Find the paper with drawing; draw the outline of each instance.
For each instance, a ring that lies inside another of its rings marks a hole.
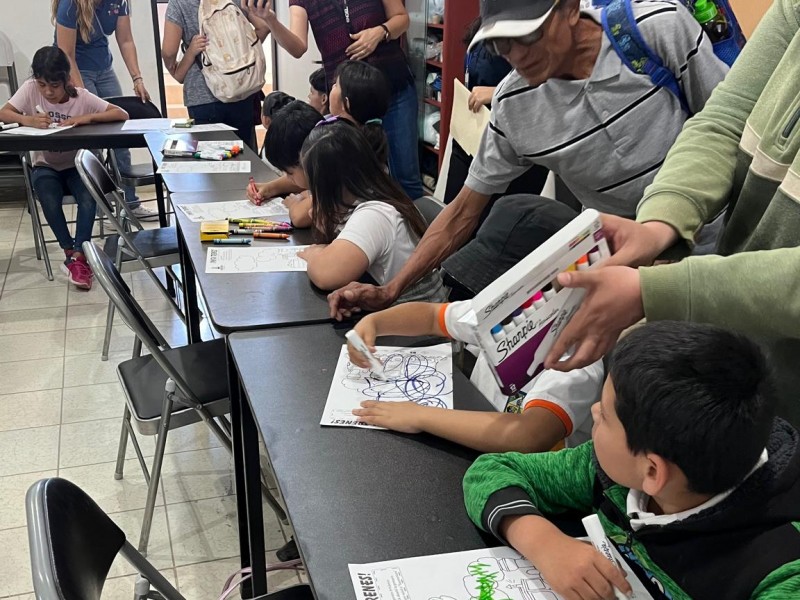
[[[453,138],[469,155],[473,156],[477,154],[483,134],[491,119],[491,113],[485,106],[480,108],[479,113],[473,113],[469,108],[468,102],[470,94],[469,90],[459,81],[455,79],[453,107],[450,132]]]
[[[251,162],[246,160],[226,161],[202,160],[189,160],[185,161],[163,161],[158,171],[161,174],[188,174],[211,173],[221,174],[222,173],[249,173],[251,170]]]
[[[152,119],[130,119],[123,124],[121,129],[124,131],[161,132],[173,134],[199,133],[213,131],[235,131],[235,128],[222,123],[206,124],[200,124],[187,128],[172,127],[172,119],[154,118]]]
[[[207,252],[206,273],[254,273],[277,272],[302,272],[307,271],[307,262],[297,257],[297,253],[309,246],[257,247],[241,247],[211,246]]]
[[[62,126],[60,125],[56,127],[52,126],[46,129],[23,126],[2,131],[1,134],[37,136],[45,136],[50,135],[68,130],[74,127],[73,125],[66,125]]]
[[[384,366],[386,381],[381,381],[371,376],[368,369],[361,369],[350,362],[346,344],[342,348],[320,425],[345,426],[382,429],[362,422],[352,414],[352,410],[359,407],[361,402],[367,400],[390,401],[411,401],[421,405],[453,409],[452,347],[449,343],[434,346],[413,348],[383,346],[377,348],[377,356]]]
[[[500,547],[358,565],[348,565],[357,600],[562,600],[560,596],[553,591],[534,566],[513,549],[506,547]],[[623,565],[634,592],[631,600],[654,600],[616,552],[616,559]]]
[[[257,207],[247,199],[242,200],[196,204],[178,204],[177,206],[191,221],[196,222],[215,220],[223,220],[233,218],[244,218],[275,217],[282,221],[288,221],[288,210],[283,203],[283,198],[275,198]]]

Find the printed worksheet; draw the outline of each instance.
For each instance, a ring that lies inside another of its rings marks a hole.
[[[189,128],[171,127],[172,119],[154,118],[152,119],[130,119],[125,122],[122,127],[122,131],[141,131],[150,132],[154,131],[163,132],[171,134],[192,133],[199,133],[211,131],[235,131],[235,128],[222,123],[211,124],[195,125]]]
[[[68,130],[74,127],[73,125],[69,125],[65,126],[60,126],[54,127],[52,126],[46,129],[23,126],[2,131],[0,134],[22,135],[37,136],[45,136]]]
[[[307,263],[296,254],[309,246],[259,247],[249,247],[211,246],[207,252],[206,273],[254,273],[277,272],[307,272]]]
[[[432,346],[415,348],[383,346],[377,348],[376,356],[383,363],[385,380],[379,379],[367,369],[363,369],[350,362],[346,344],[342,347],[320,425],[325,426],[344,426],[377,429],[383,429],[360,421],[351,411],[367,400],[394,402],[411,401],[420,405],[453,409],[452,346],[448,343]]]
[[[226,160],[222,161],[206,160],[188,160],[186,161],[163,161],[158,171],[161,174],[198,174],[202,173],[217,174],[245,173],[249,173],[251,169],[251,161],[240,161]]]
[[[501,547],[411,558],[360,565],[348,565],[357,600],[562,600],[560,596],[553,591],[535,567],[512,548]],[[633,589],[632,600],[653,600],[651,596],[615,550],[615,556],[624,569]]]
[[[192,222],[212,221],[236,218],[249,218],[268,217],[287,222],[289,213],[283,202],[283,198],[275,198],[258,206],[246,199],[242,200],[196,204],[178,204],[177,206]]]

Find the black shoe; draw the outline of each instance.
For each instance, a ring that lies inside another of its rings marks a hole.
[[[294,538],[292,538],[283,546],[277,550],[276,555],[279,560],[283,562],[299,559],[300,558],[298,549]]]

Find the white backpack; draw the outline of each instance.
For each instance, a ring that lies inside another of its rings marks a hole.
[[[198,19],[200,33],[208,36],[208,44],[200,59],[205,80],[212,94],[222,102],[229,103],[244,99],[263,88],[265,81],[266,63],[263,48],[253,27],[236,4],[231,0],[200,0]]]

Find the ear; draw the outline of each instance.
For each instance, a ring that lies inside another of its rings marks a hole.
[[[566,16],[568,22],[571,27],[575,27],[580,19],[580,9],[581,7],[580,0],[571,0],[571,3],[573,5],[566,8],[555,7],[557,8],[554,10],[563,10],[567,13]],[[566,0],[569,2],[570,0]]]
[[[642,456],[644,472],[642,478],[642,491],[652,497],[659,495],[670,481],[672,469],[672,464],[657,454],[652,453],[648,453]]]

